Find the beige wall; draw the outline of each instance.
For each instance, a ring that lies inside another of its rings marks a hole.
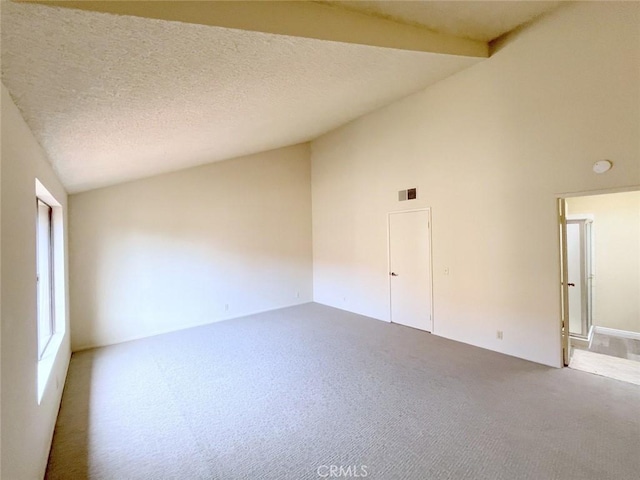
[[[308,143],[70,196],[70,260],[72,349],[109,344],[309,301],[312,297],[310,157]]]
[[[571,198],[567,200],[569,215],[589,214],[593,216],[593,224],[592,228],[594,271],[592,295],[593,309],[593,325],[640,333],[640,191],[613,194]]]
[[[1,215],[2,227],[1,274],[2,302],[1,306],[2,402],[1,417],[2,479],[35,479],[43,477],[70,356],[69,337],[65,336],[54,363],[51,376],[39,406],[37,399],[37,365],[36,294],[35,179],[37,178],[62,205],[65,219],[67,195],[47,161],[44,153],[34,138],[4,86],[2,86],[2,138]]]
[[[1,309],[2,301],[2,253],[2,210],[1,205],[2,163],[2,155],[0,151],[0,411],[1,413],[2,391],[2,332],[2,307]],[[2,475],[2,442],[1,433],[0,434],[0,478]],[[0,117],[0,146],[2,145],[2,141],[1,114]],[[0,433],[2,430],[2,416],[0,412]],[[2,85],[0,94],[4,95],[4,87]],[[1,104],[0,109],[1,111]]]
[[[431,206],[432,210],[434,334],[554,366],[560,366],[559,304],[559,255],[556,198],[558,194],[640,184],[640,4],[595,2],[566,6],[503,41],[491,58],[420,92],[357,120],[312,142],[312,166],[314,277],[314,301],[389,321],[389,291],[387,265],[387,212]],[[595,175],[590,168],[595,159],[612,158],[616,168],[604,175]],[[397,190],[418,186],[418,200],[398,203]],[[504,330],[504,340],[496,340],[496,330]]]

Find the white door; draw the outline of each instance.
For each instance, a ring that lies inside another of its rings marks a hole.
[[[430,214],[429,210],[414,211],[393,213],[389,215],[389,252],[391,303],[391,321],[400,324],[430,332],[432,328],[431,314],[432,284],[431,279]]]

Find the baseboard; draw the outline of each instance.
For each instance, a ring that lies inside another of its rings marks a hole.
[[[593,328],[595,333],[599,333],[611,336],[624,338],[628,338],[638,340],[640,340],[640,333],[627,331],[610,328],[608,327],[594,326]]]
[[[587,349],[590,347],[590,343],[588,338],[575,337],[571,337],[570,340],[570,346],[573,347],[583,349]]]
[[[317,300],[314,299],[312,302],[321,305],[337,309],[343,311],[362,316],[387,323],[392,323],[390,319],[386,319],[378,317],[375,317],[370,314],[353,310],[348,308],[343,305],[338,305]]]
[[[304,304],[313,302],[312,300],[304,301],[283,305],[268,309],[245,312],[236,316],[226,316],[212,320],[208,320],[201,322],[186,323],[176,328],[160,329],[143,334],[124,337],[112,341],[98,342],[94,344],[88,344],[77,346],[72,349],[72,353],[124,343],[143,339],[188,329],[200,327],[224,321],[233,320],[249,316]]]

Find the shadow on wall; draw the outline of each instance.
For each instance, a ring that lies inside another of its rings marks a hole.
[[[309,293],[304,290],[304,256],[294,251],[287,251],[286,241],[276,245],[258,237],[247,238],[244,242],[235,243],[223,242],[212,237],[207,245],[205,236],[192,235],[191,239],[183,234],[152,233],[136,231],[123,232],[93,243],[94,253],[73,261],[82,263],[82,278],[75,278],[74,316],[88,321],[75,325],[72,334],[76,336],[75,348],[100,344],[107,344],[192,326],[287,305],[303,299],[310,300]]]
[[[70,196],[70,257],[71,337],[73,350],[116,343],[258,312],[311,301],[311,220],[308,146],[302,145],[191,169]]]

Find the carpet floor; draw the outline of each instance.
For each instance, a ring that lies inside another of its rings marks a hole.
[[[46,474],[47,479],[310,479],[333,478],[410,479],[635,479],[640,471],[640,387],[575,370],[551,368],[317,304],[308,304],[73,354]]]

